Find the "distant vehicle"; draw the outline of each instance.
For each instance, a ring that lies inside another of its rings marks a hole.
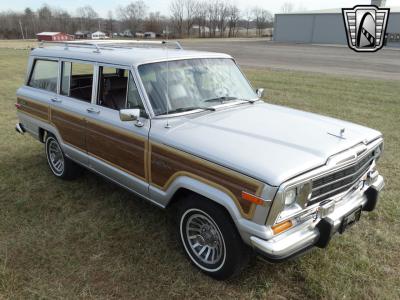
[[[26,82],[17,92],[18,133],[27,132],[43,143],[50,171],[57,177],[64,179],[76,178],[84,167],[120,185],[162,208],[173,207],[177,212],[177,228],[182,246],[191,262],[205,273],[217,279],[225,279],[238,273],[252,250],[273,262],[285,260],[300,254],[314,246],[325,247],[336,232],[342,233],[360,218],[362,211],[373,211],[385,182],[377,170],[376,164],[383,150],[383,135],[375,130],[344,121],[261,102],[263,89],[253,90],[231,56],[224,54],[182,50],[177,43],[177,49],[169,49],[170,42],[143,41],[149,46],[164,46],[164,48],[148,47],[137,47],[138,42],[126,44],[116,41],[71,44],[34,49],[30,55]]]

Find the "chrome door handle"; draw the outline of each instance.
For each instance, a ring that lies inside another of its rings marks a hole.
[[[55,97],[50,99],[52,100],[51,101],[54,103],[61,103],[62,101],[62,100]]]
[[[100,112],[100,110],[93,108],[87,108],[87,112],[97,114],[101,113]]]

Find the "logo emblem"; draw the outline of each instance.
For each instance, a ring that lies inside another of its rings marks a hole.
[[[379,8],[373,5],[358,5],[353,8],[346,8],[342,9],[342,12],[344,20],[348,45],[352,49],[357,52],[375,52],[382,48],[385,36],[390,8]]]

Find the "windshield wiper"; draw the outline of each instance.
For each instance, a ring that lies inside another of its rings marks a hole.
[[[206,100],[203,102],[219,102],[223,104],[224,102],[236,100],[250,102],[248,103],[253,103],[257,100],[255,100],[239,99],[239,98],[231,96],[224,96],[222,97],[218,97]]]
[[[199,110],[197,109],[212,111],[216,111],[216,108],[203,106],[193,106],[191,107],[187,107],[179,108],[174,110],[170,110],[168,113],[176,113],[185,112],[193,110]]]
[[[229,96],[221,96],[223,97],[218,97],[209,99],[202,102],[219,102],[223,103],[227,101],[238,100],[237,97]]]

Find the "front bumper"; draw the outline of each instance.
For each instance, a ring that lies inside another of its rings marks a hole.
[[[318,218],[307,221],[279,235],[268,240],[265,240],[255,236],[250,237],[251,243],[255,251],[270,261],[276,262],[288,259],[298,255],[315,246],[323,248],[327,246],[331,238],[339,229],[345,216],[356,209],[361,207],[363,211],[371,211],[375,209],[378,199],[379,192],[384,188],[384,178],[379,174],[366,190],[354,192],[348,199],[344,199],[334,210],[332,213],[323,218]]]

